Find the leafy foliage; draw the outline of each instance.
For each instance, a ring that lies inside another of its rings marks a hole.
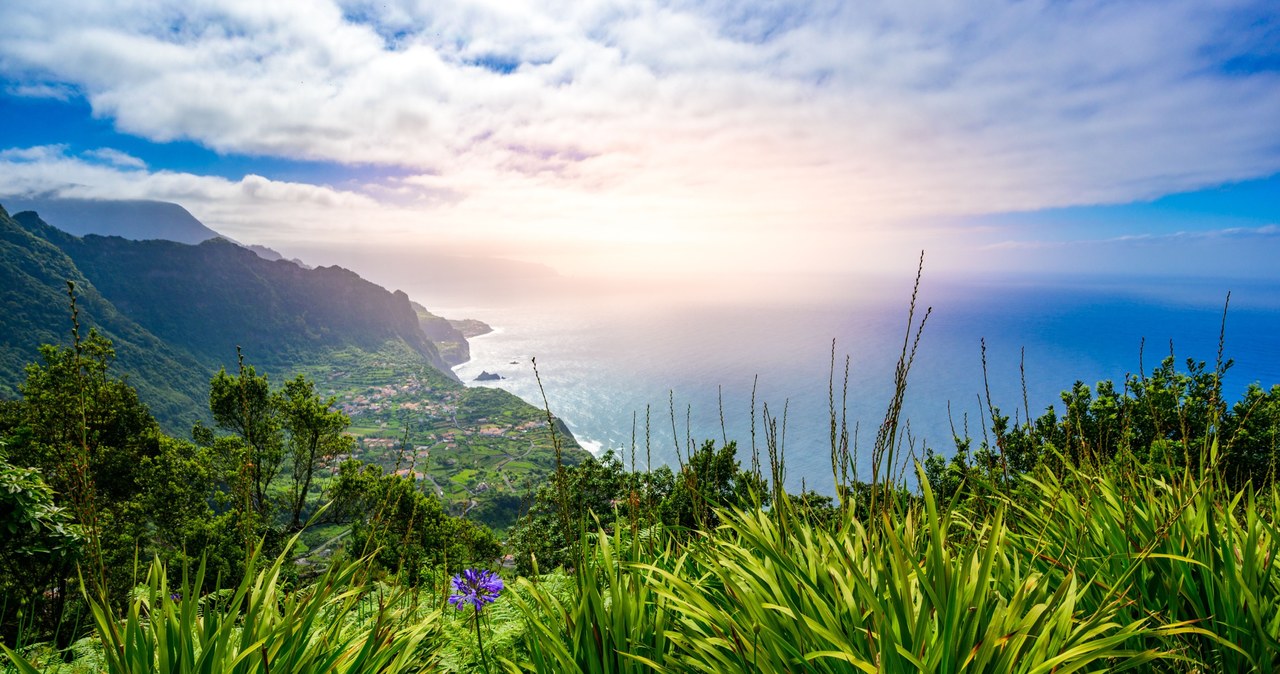
[[[175,422],[174,426],[188,426],[200,416],[206,373],[193,356],[155,336],[108,301],[56,243],[72,237],[41,222],[30,213],[20,214],[21,223],[0,208],[0,314],[5,318],[0,323],[0,398],[16,398],[27,364],[42,344],[66,344],[69,325],[67,310],[67,281],[74,282],[82,321],[113,342],[122,368],[134,374],[134,384],[151,410],[163,418]]]
[[[3,407],[0,434],[12,465],[37,472],[48,484],[54,508],[71,516],[85,538],[76,560],[63,555],[4,569],[0,585],[21,586],[29,598],[40,592],[53,597],[52,605],[41,614],[41,629],[57,631],[78,583],[74,561],[87,562],[85,577],[100,596],[120,597],[132,583],[133,560],[137,554],[180,560],[188,554],[198,555],[212,538],[213,519],[209,504],[215,485],[200,451],[188,443],[164,436],[133,388],[109,372],[115,355],[110,343],[93,330],[85,338],[66,348],[47,346],[41,349],[43,363],[28,366],[26,380],[20,387],[23,398]],[[0,616],[0,624],[12,629],[7,616]]]
[[[5,557],[17,558],[35,555],[66,554],[76,549],[82,536],[66,509],[55,505],[53,492],[35,469],[16,467],[8,463],[0,452],[0,530],[6,537]]]
[[[249,570],[231,591],[201,596],[204,567],[172,587],[167,580],[172,572],[157,562],[151,564],[144,587],[130,602],[124,619],[117,620],[111,608],[89,597],[96,633],[101,645],[96,651],[103,664],[102,670],[113,674],[289,672],[382,673],[415,672],[430,664],[431,645],[439,638],[438,611],[427,610],[402,589],[373,595],[360,559],[330,569],[313,585],[299,592],[285,590],[282,573],[288,559],[282,555],[260,570],[256,558],[249,560]],[[7,657],[22,674],[38,672],[40,665],[0,644]]]
[[[239,346],[272,371],[291,371],[324,361],[328,353],[348,348],[376,352],[389,343],[404,345],[420,361],[452,379],[452,373],[422,329],[406,294],[392,293],[339,267],[305,269],[287,261],[269,261],[225,240],[211,240],[195,246],[160,240],[140,241],[91,235],[76,237],[51,227],[30,211],[11,217],[0,208],[0,308],[7,319],[0,325],[0,395],[16,394],[16,377],[38,345],[63,342],[65,333],[55,326],[66,325],[64,283],[72,280],[79,290],[84,323],[98,327],[120,350],[122,366],[138,378],[144,398],[171,432],[208,418],[202,401],[207,376],[228,362]]]
[[[600,458],[590,457],[573,466],[566,467],[538,490],[529,512],[517,525],[508,544],[521,574],[532,574],[535,561],[543,570],[572,564],[577,553],[575,549],[581,530],[610,531],[624,521],[634,528],[659,523],[684,532],[710,531],[717,527],[720,509],[734,507],[744,508],[768,503],[767,485],[759,475],[741,468],[736,458],[736,443],[731,442],[718,448],[713,441],[708,441],[689,456],[688,462],[676,473],[666,466],[647,473],[628,473],[615,453],[607,452]]]
[[[349,459],[344,462],[334,488],[335,509],[344,516],[354,518],[348,549],[361,553],[373,553],[372,560],[382,572],[398,573],[401,581],[409,585],[421,584],[431,569],[455,572],[469,566],[490,564],[501,555],[501,546],[490,530],[468,520],[449,516],[434,496],[423,493],[413,479],[394,474],[384,475],[380,468]]]
[[[279,398],[272,394],[267,376],[259,376],[253,366],[241,363],[238,375],[232,378],[223,368],[213,377],[210,386],[209,406],[219,427],[234,433],[240,441],[243,455],[240,461],[247,475],[243,476],[254,512],[261,518],[269,517],[274,509],[268,498],[268,486],[278,475],[285,458],[285,451],[279,416]]]
[[[335,456],[352,450],[353,439],[344,433],[350,421],[346,415],[334,409],[336,398],[321,399],[313,383],[301,374],[288,381],[278,398],[284,429],[287,435],[288,453],[291,457],[287,508],[290,518],[289,530],[296,531],[301,527],[311,488],[320,465]]]
[[[52,490],[35,469],[18,467],[9,463],[0,444],[0,536],[6,541],[0,548],[0,596],[4,597],[0,611],[0,642],[6,637],[22,640],[26,631],[41,628],[31,610],[37,602],[31,587],[32,573],[61,567],[66,560],[76,558],[83,543],[83,533],[66,508],[57,505]],[[5,624],[4,619],[12,611],[15,615],[13,624]]]
[[[974,450],[972,438],[955,438],[956,451],[949,460],[929,450],[924,463],[927,477],[933,489],[946,499],[962,491],[971,496],[1017,492],[1021,477],[1043,467],[1060,476],[1071,466],[1137,462],[1161,471],[1204,465],[1210,445],[1220,445],[1216,462],[1230,487],[1238,490],[1251,483],[1262,489],[1273,484],[1280,456],[1280,386],[1265,390],[1254,384],[1239,401],[1229,407],[1221,395],[1221,375],[1231,366],[1230,360],[1209,371],[1204,361],[1185,360],[1185,371],[1178,371],[1173,356],[1167,357],[1148,375],[1130,375],[1121,391],[1110,381],[1099,382],[1093,389],[1079,381],[1061,395],[1063,414],[1051,407],[1033,421],[1015,425],[999,408],[991,408],[991,432]]]

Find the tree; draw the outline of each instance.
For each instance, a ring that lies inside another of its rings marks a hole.
[[[432,568],[441,568],[448,572],[458,571],[468,566],[488,564],[501,554],[501,546],[490,530],[469,520],[449,515],[434,495],[424,493],[412,478],[392,474],[384,475],[381,468],[351,458],[341,465],[334,489],[334,511],[338,517],[353,523],[348,549],[357,555],[376,551],[375,562],[382,570],[399,573],[403,582],[414,585],[421,581],[423,572]]]
[[[617,506],[622,503],[629,477],[617,456],[610,450],[600,458],[588,457],[576,466],[566,467],[537,490],[531,511],[515,525],[509,544],[514,553],[518,571],[523,574],[532,573],[532,557],[536,557],[541,569],[546,570],[572,563],[574,558],[571,542],[577,540],[578,529],[612,528],[617,518]],[[559,480],[563,480],[563,488],[558,487]]]
[[[43,363],[28,365],[26,381],[18,387],[23,399],[14,422],[15,439],[10,443],[10,455],[18,464],[40,468],[57,493],[72,494],[91,487],[109,499],[136,492],[132,479],[138,462],[143,455],[154,453],[160,428],[126,380],[112,376],[109,371],[115,356],[110,341],[91,329],[89,336],[72,347],[41,346],[40,352]],[[85,474],[76,473],[81,466],[87,470]]]
[[[589,457],[576,466],[566,467],[538,490],[528,514],[517,522],[509,542],[520,574],[531,574],[533,557],[543,571],[574,563],[579,531],[612,530],[622,516],[633,526],[649,526],[660,522],[689,530],[709,531],[718,524],[717,508],[744,507],[768,503],[767,483],[750,471],[742,470],[736,458],[736,443],[730,442],[717,449],[715,441],[706,441],[677,473],[666,466],[645,473],[629,473],[615,454],[609,450],[601,458]],[[564,489],[557,489],[558,480],[563,480]]]
[[[176,574],[187,563],[198,563],[213,544],[215,511],[212,506],[218,499],[217,465],[210,449],[169,437],[161,437],[157,454],[143,459],[139,466],[139,493],[135,499],[138,505],[138,516],[149,520],[151,546]]]
[[[353,445],[352,438],[343,434],[351,421],[344,413],[332,409],[336,401],[333,397],[323,401],[319,396],[312,381],[300,374],[285,383],[283,394],[279,399],[284,428],[288,431],[288,450],[291,457],[291,480],[288,494],[290,521],[289,530],[295,531],[301,528],[302,518],[315,471],[319,464],[339,454],[350,451]]]
[[[0,608],[0,642],[21,643],[18,634],[25,624],[33,624],[31,618],[23,615],[23,606],[30,612],[37,592],[43,589],[32,580],[52,577],[80,552],[83,539],[81,529],[73,520],[67,509],[56,504],[53,490],[44,481],[37,470],[15,466],[9,463],[0,442],[0,538],[5,541],[0,547],[0,596],[6,597]]]
[[[149,500],[147,494],[157,483],[156,462],[185,452],[164,435],[133,387],[111,373],[114,354],[111,342],[93,330],[82,340],[76,331],[72,347],[42,346],[41,362],[26,367],[26,380],[18,387],[23,398],[0,407],[0,441],[5,445],[9,464],[19,471],[35,471],[52,491],[53,506],[69,513],[83,536],[80,559],[82,575],[89,591],[122,602],[133,582],[132,570],[135,558],[170,557],[184,542],[166,537],[188,527],[183,516],[203,520],[204,514],[179,505],[205,500],[210,485],[187,477],[166,481],[172,488]],[[18,567],[20,585],[54,598],[41,628],[52,634],[63,613],[63,603],[77,598],[78,577],[72,560],[63,554]]]
[[[1280,384],[1266,390],[1256,384],[1251,384],[1242,398],[1232,408],[1232,412],[1223,423],[1223,449],[1225,474],[1233,487],[1241,487],[1251,480],[1255,487],[1261,488],[1274,483],[1277,472],[1280,468]]]
[[[688,461],[676,475],[676,483],[670,494],[662,503],[663,518],[666,523],[691,529],[710,531],[718,524],[717,507],[748,507],[756,500],[767,502],[768,491],[766,483],[750,471],[741,470],[736,457],[736,442],[730,441],[717,450],[715,441],[709,440],[689,456]]]
[[[268,495],[268,486],[280,472],[285,454],[279,411],[279,398],[272,394],[266,375],[259,376],[252,365],[245,365],[241,359],[237,376],[233,377],[223,368],[212,378],[210,389],[210,409],[218,427],[236,434],[243,442],[244,457],[241,464],[253,511],[266,521],[270,521],[271,510]]]

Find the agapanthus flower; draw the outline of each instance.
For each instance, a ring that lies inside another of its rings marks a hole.
[[[477,613],[486,605],[494,602],[504,587],[502,579],[494,572],[487,570],[480,570],[468,569],[462,573],[451,578],[456,592],[447,599],[456,609],[461,610],[468,605],[472,605]]]

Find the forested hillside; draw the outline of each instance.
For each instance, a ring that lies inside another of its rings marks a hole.
[[[73,237],[43,223],[34,212],[17,214],[18,223],[57,245],[117,308],[166,341],[180,345],[205,361],[230,362],[238,344],[258,362],[271,366],[313,359],[329,349],[352,347],[376,349],[389,340],[401,340],[449,377],[451,372],[420,328],[408,298],[403,292],[392,293],[340,267],[305,269],[289,261],[269,261],[229,241],[213,239],[194,246],[161,240],[134,241],[118,237]]]
[[[24,366],[36,359],[38,345],[67,343],[72,326],[68,297],[68,281],[75,283],[81,322],[86,331],[92,325],[113,342],[121,370],[131,375],[130,380],[156,416],[174,425],[190,425],[207,407],[207,374],[195,376],[208,368],[188,352],[165,342],[116,308],[59,247],[41,234],[69,236],[43,225],[33,230],[13,219],[0,205],[0,312],[5,317],[0,322],[0,398],[16,398],[18,385],[24,377]]]
[[[263,376],[264,386],[275,386],[300,374],[312,379],[334,407],[350,417],[353,457],[421,479],[450,511],[505,529],[518,515],[521,493],[556,466],[546,413],[505,391],[464,388],[420,323],[420,311],[455,363],[467,356],[466,337],[446,319],[435,316],[400,292],[391,292],[339,267],[309,269],[285,260],[269,260],[220,238],[193,245],[161,240],[138,241],[93,235],[78,238],[47,224],[33,211],[11,216],[0,209],[0,299],[6,318],[0,326],[0,401],[19,399],[29,364],[39,362],[41,344],[68,345],[73,340],[72,285],[81,340],[96,329],[114,349],[113,370],[124,376],[165,432],[176,438],[190,438],[194,423],[216,426],[208,383],[219,371],[238,372],[243,360]],[[556,426],[569,461],[586,456],[562,424]]]
[[[238,346],[249,359],[270,371],[281,373],[322,362],[334,351],[350,349],[373,352],[396,343],[447,378],[457,380],[421,327],[406,294],[388,291],[339,266],[307,270],[289,261],[268,261],[235,244],[217,238],[195,246],[162,240],[139,241],[93,235],[76,237],[46,224],[35,212],[0,214],[0,274],[6,319],[0,335],[0,391],[10,396],[39,343],[64,343],[70,329],[66,281],[76,283],[84,328],[96,327],[114,342],[123,371],[137,376],[142,397],[166,427],[176,429],[208,416],[201,392],[213,371],[236,363]]]

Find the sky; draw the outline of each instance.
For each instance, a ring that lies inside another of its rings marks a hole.
[[[0,4],[0,195],[154,199],[179,203],[216,231],[319,264],[339,263],[400,285],[422,267],[463,261],[578,279],[773,278],[789,274],[913,271],[921,249],[941,271],[1180,273],[1275,278],[1280,249],[1280,4],[1267,0],[726,2],[715,0],[448,1],[52,0]]]

